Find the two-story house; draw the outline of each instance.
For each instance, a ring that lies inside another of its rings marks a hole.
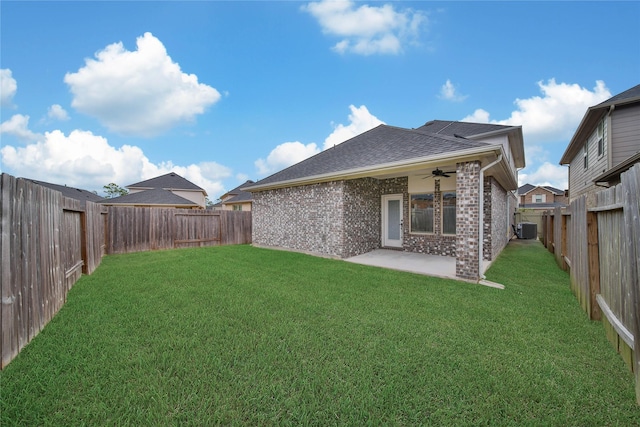
[[[197,209],[205,209],[207,194],[205,190],[174,172],[170,173],[136,183],[126,186],[130,194],[101,201],[100,203],[109,206],[159,207],[170,208]]]
[[[597,105],[590,107],[583,118],[561,159],[560,164],[569,166],[569,196],[570,200],[586,194],[588,204],[592,204],[598,190],[619,183],[620,174],[640,161],[640,85],[637,85]]]
[[[519,207],[526,209],[539,209],[546,210],[557,207],[566,207],[568,203],[568,198],[567,191],[558,189],[550,186],[535,186],[531,184],[525,184],[518,188]]]

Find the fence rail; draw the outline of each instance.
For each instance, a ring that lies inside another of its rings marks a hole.
[[[251,212],[245,212],[142,208],[110,207],[65,197],[59,192],[23,179],[18,179],[3,173],[0,178],[0,204],[2,211],[0,226],[0,246],[2,254],[2,268],[0,272],[0,290],[2,299],[0,306],[0,368],[4,368],[42,329],[54,316],[66,301],[67,293],[82,274],[91,274],[96,270],[105,254],[183,247],[251,243]]]
[[[569,270],[572,290],[585,312],[594,320],[602,320],[609,340],[635,374],[637,400],[640,405],[640,163],[621,175],[620,185],[597,192],[595,206],[588,206],[586,196],[573,200],[568,210],[557,209],[543,215],[543,244],[554,254],[559,265]]]

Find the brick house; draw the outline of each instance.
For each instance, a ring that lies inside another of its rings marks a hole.
[[[518,188],[519,207],[527,209],[540,209],[547,210],[551,208],[568,206],[568,197],[565,191],[549,186],[536,186],[529,184],[525,184]]]
[[[560,160],[560,164],[569,166],[569,197],[571,201],[586,194],[588,205],[595,203],[595,194],[603,188],[619,183],[621,174],[640,161],[640,85],[637,85],[603,102],[588,109]]]
[[[386,248],[452,257],[456,257],[456,275],[461,278],[475,280],[482,278],[482,260],[493,260],[504,247],[512,234],[512,214],[516,206],[517,170],[525,166],[522,127],[435,120],[415,129],[410,129],[381,125],[244,188],[253,193],[253,243],[259,246],[276,247],[339,258],[347,258],[381,248]]]

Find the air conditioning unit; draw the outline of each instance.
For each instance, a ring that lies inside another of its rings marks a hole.
[[[532,223],[524,222],[518,224],[517,230],[519,239],[537,239],[537,223]]]

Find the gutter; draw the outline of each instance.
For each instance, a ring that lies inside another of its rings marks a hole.
[[[479,207],[479,265],[478,276],[480,281],[486,278],[483,273],[482,269],[483,259],[483,250],[484,228],[484,172],[491,167],[501,162],[503,157],[501,153],[496,160],[480,169]]]

